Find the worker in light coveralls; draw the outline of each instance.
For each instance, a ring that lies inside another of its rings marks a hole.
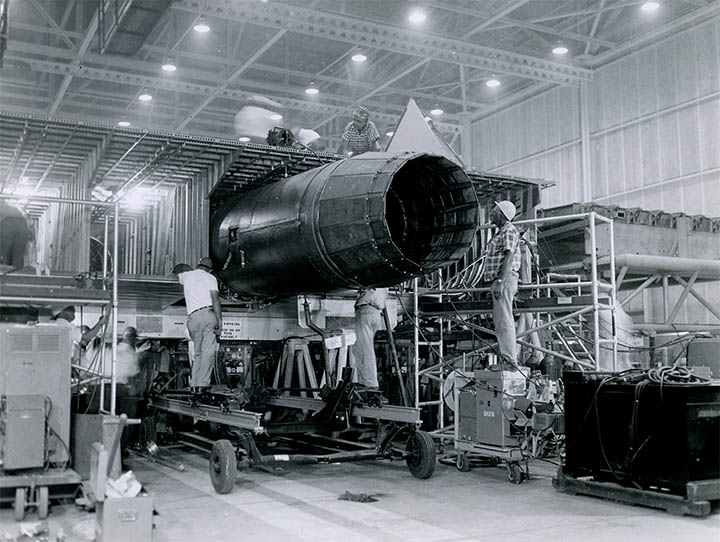
[[[518,272],[521,266],[520,241],[519,230],[511,223],[516,214],[516,208],[512,202],[505,200],[496,203],[490,214],[490,222],[498,228],[488,245],[483,275],[483,283],[490,284],[493,307],[493,317],[499,349],[499,363],[491,367],[497,370],[510,370],[516,366],[516,331],[513,313],[513,301],[518,289]]]
[[[383,328],[383,321],[382,312],[385,308],[388,294],[388,288],[369,288],[360,291],[355,303],[355,319],[356,341],[354,350],[359,388],[374,391],[378,391],[377,367],[374,346],[374,339],[376,332]]]
[[[214,368],[218,339],[222,329],[222,313],[219,297],[217,280],[210,272],[212,268],[212,260],[206,256],[199,260],[197,268],[193,270],[188,264],[179,264],[174,267],[172,272],[176,275],[183,288],[187,313],[187,328],[194,345],[194,351],[190,386],[192,392],[198,394],[209,391],[212,373]]]

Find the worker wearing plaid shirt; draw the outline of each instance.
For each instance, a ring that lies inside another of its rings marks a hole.
[[[515,205],[508,201],[497,202],[490,214],[490,221],[499,228],[488,245],[483,276],[484,282],[491,283],[491,289],[493,305],[493,318],[499,347],[500,361],[495,367],[502,370],[512,368],[516,362],[516,332],[513,314],[513,300],[518,288],[518,273],[521,263],[521,258],[519,245],[520,237],[518,230],[511,222],[516,213]]]
[[[375,124],[369,120],[369,113],[366,107],[360,106],[353,113],[353,120],[346,127],[342,135],[342,141],[337,154],[343,154],[348,146],[354,155],[360,154],[369,151],[382,151],[378,141],[380,137],[379,133]]]

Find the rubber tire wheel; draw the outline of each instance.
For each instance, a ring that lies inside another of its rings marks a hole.
[[[25,518],[26,496],[26,489],[21,487],[16,488],[14,505],[14,517],[15,521],[21,521]]]
[[[522,469],[519,463],[507,463],[507,478],[509,482],[516,484],[521,484],[524,478],[524,474]]]
[[[414,431],[410,436],[407,442],[406,451],[410,453],[406,459],[406,463],[412,476],[419,479],[427,479],[434,473],[436,461],[436,454],[435,445],[432,438],[428,433],[421,431]]]
[[[227,494],[231,492],[234,487],[237,475],[237,461],[235,449],[230,441],[226,439],[221,439],[214,443],[212,449],[209,464],[209,471],[211,482],[215,490],[219,494]]]
[[[459,452],[456,458],[456,467],[459,471],[464,472],[468,472],[470,469],[470,463],[469,458],[467,452]]]
[[[49,507],[49,490],[48,486],[38,487],[37,494],[37,507],[38,515],[39,519],[43,520],[48,517]]]

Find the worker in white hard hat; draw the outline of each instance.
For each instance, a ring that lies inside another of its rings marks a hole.
[[[521,266],[520,237],[518,230],[511,222],[516,214],[516,208],[512,202],[505,200],[496,203],[490,214],[490,222],[498,228],[488,245],[483,273],[483,282],[490,285],[493,304],[493,317],[498,344],[499,363],[491,367],[491,369],[508,370],[516,366],[516,331],[513,313],[513,302],[518,286],[518,272]]]

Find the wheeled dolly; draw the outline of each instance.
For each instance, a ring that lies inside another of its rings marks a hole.
[[[232,491],[239,470],[259,465],[266,466],[329,463],[379,459],[404,460],[412,476],[421,479],[429,478],[434,472],[436,460],[435,445],[430,435],[417,429],[420,423],[419,409],[384,404],[375,398],[361,398],[344,379],[336,388],[323,390],[323,398],[301,397],[281,394],[283,390],[272,390],[259,412],[247,410],[220,397],[191,398],[177,393],[168,393],[154,397],[151,402],[154,411],[201,420],[222,428],[227,438],[215,440],[200,439],[203,445],[211,445],[209,469],[212,485],[217,492],[223,494]],[[313,454],[262,454],[255,441],[258,435],[302,440],[310,436],[323,439],[322,450],[338,450],[329,453]],[[351,428],[357,429],[356,420],[362,420],[362,427],[376,431],[377,438],[374,444],[352,442],[331,437]],[[268,410],[303,412],[303,416],[297,421],[268,421],[264,414]],[[176,436],[193,437],[190,433],[175,432]]]
[[[433,475],[436,462],[435,446],[431,436],[426,432],[412,431],[407,440],[404,449],[391,445],[392,437],[386,439],[374,448],[349,451],[342,451],[326,454],[284,454],[264,455],[259,452],[252,435],[246,432],[237,434],[239,445],[235,445],[228,439],[221,439],[214,442],[210,453],[209,472],[212,485],[217,493],[224,494],[231,492],[234,487],[239,470],[255,466],[274,466],[292,464],[325,464],[379,459],[404,460],[412,476],[419,479],[426,479]]]
[[[456,468],[462,472],[468,472],[471,467],[472,459],[477,457],[490,459],[495,465],[499,465],[501,461],[506,461],[507,479],[510,483],[519,484],[529,478],[529,469],[527,463],[527,458],[524,456],[519,448],[511,447],[502,447],[474,442],[463,440],[455,440],[455,448],[457,452],[456,461]]]
[[[27,508],[32,507],[36,508],[39,519],[47,519],[50,507],[50,494],[51,488],[57,497],[72,497],[81,482],[80,475],[70,469],[49,469],[48,471],[30,472],[20,474],[10,473],[0,474],[0,495],[4,501],[12,500],[14,509],[14,517],[16,521],[23,521]]]

